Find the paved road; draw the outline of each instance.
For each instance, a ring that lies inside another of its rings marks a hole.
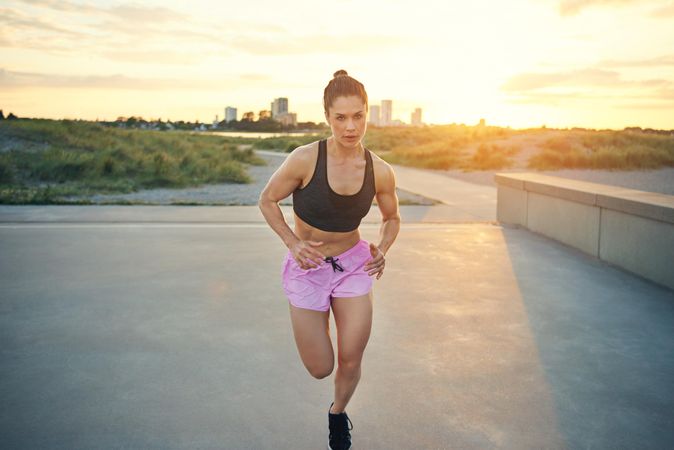
[[[256,208],[162,207],[6,207],[0,207],[0,365],[1,434],[4,448],[273,449],[323,449],[327,439],[327,410],[331,400],[334,374],[319,381],[309,376],[298,357],[279,277],[284,248],[276,235],[260,220]],[[674,390],[674,293],[528,230],[489,223],[425,223],[403,208],[408,219],[388,257],[388,272],[375,283],[374,326],[365,356],[361,382],[347,410],[353,422],[354,449],[562,449],[669,448],[674,440]],[[376,241],[379,226],[371,220],[362,226],[363,238]]]

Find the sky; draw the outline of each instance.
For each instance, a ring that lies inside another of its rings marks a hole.
[[[290,112],[296,112],[299,121],[323,121],[322,91],[337,69],[343,69],[364,84],[372,105],[389,98],[393,101],[393,118],[409,123],[412,110],[422,108],[422,121],[432,124],[457,123],[474,124],[484,117],[486,124],[519,128],[546,126],[621,129],[630,125],[674,130],[674,1],[666,0],[372,0],[298,0],[146,1],[0,0],[0,109],[24,117],[114,120],[120,116],[141,116],[148,119],[212,122],[217,114],[222,121],[226,105],[237,107],[239,119],[243,112],[269,109],[273,98],[288,97]]]

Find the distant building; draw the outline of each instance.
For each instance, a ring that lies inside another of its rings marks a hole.
[[[418,126],[422,125],[422,109],[420,108],[415,108],[415,109],[411,114],[411,124],[414,126]]]
[[[380,125],[381,118],[380,113],[380,106],[378,105],[371,105],[369,106],[370,112],[369,123],[373,125],[378,126]]]
[[[481,127],[485,127],[486,125],[486,120],[483,118],[481,118],[477,126]]]
[[[275,120],[277,120],[286,126],[296,126],[297,124],[297,114],[295,113],[289,113],[287,112],[285,113],[277,116]]]
[[[236,121],[237,119],[237,108],[231,107],[229,106],[225,108],[225,121],[228,123],[232,121]]]
[[[392,123],[392,100],[381,100],[381,113],[380,126],[390,126]]]
[[[288,98],[275,98],[271,104],[271,113],[273,119],[277,119],[277,117],[282,115],[288,113]]]

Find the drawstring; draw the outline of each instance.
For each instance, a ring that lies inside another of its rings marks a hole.
[[[344,271],[343,267],[342,267],[337,263],[338,259],[339,258],[334,258],[331,256],[327,257],[325,259],[326,262],[330,262],[332,264],[333,272],[339,271],[343,272]]]

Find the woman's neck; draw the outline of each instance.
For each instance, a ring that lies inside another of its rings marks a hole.
[[[364,148],[361,142],[358,143],[358,146],[354,147],[350,147],[340,146],[337,140],[333,136],[327,139],[327,147],[330,152],[336,157],[343,160],[346,159],[361,159],[364,152]]]

